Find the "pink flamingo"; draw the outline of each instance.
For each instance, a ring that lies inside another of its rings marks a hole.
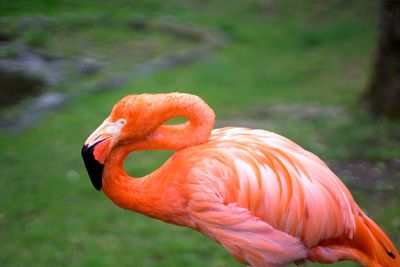
[[[102,191],[117,205],[169,223],[193,228],[219,243],[240,262],[252,266],[283,266],[291,262],[301,263],[306,260],[325,263],[331,263],[342,260],[353,260],[365,266],[382,266],[391,267],[400,266],[399,253],[384,232],[360,209],[343,183],[319,158],[286,138],[268,131],[232,127],[212,130],[214,125],[214,114],[211,108],[197,96],[178,93],[165,94],[147,94],[126,96],[115,105],[110,115],[86,141],[82,153],[87,170],[95,188]],[[159,169],[141,178],[133,179],[123,170],[123,161],[131,151],[156,150],[177,150]],[[164,125],[165,122],[176,117],[186,117],[188,122],[177,125]]]

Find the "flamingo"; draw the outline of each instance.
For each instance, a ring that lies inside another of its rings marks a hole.
[[[284,266],[291,262],[301,264],[306,261],[332,263],[342,260],[352,260],[364,266],[382,266],[389,267],[400,266],[399,253],[384,231],[359,208],[348,189],[320,158],[284,137],[270,131],[231,127],[213,129],[215,117],[213,110],[199,97],[182,93],[128,95],[115,104],[109,116],[89,137],[84,144],[82,154],[85,165],[94,187],[100,190],[118,206],[172,224],[193,228],[222,245],[237,261],[250,266]],[[132,179],[123,169],[124,160],[130,152],[141,150],[175,150],[174,154],[158,169],[144,177]],[[189,121],[176,125],[164,125],[167,121],[176,117],[185,117]]]

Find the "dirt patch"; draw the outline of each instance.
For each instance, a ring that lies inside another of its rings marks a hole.
[[[302,104],[293,103],[289,104],[281,103],[283,104],[277,104],[264,108],[256,110],[250,113],[249,116],[256,119],[265,119],[277,117],[290,117],[294,119],[303,120],[310,120],[318,118],[323,118],[336,117],[343,114],[343,109],[339,107],[331,106],[322,106],[318,104],[314,103]]]
[[[400,192],[400,159],[395,159],[395,160],[387,162],[354,161],[333,162],[329,164],[334,173],[340,177],[347,185],[353,188],[362,189],[368,191],[396,192]]]

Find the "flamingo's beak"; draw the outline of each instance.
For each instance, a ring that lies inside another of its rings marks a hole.
[[[102,175],[105,161],[107,156],[110,149],[110,145],[112,134],[107,130],[109,122],[107,118],[89,137],[84,144],[81,152],[85,166],[90,178],[93,185],[97,190],[100,190],[102,186]]]

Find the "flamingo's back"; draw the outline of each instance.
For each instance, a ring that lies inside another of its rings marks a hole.
[[[392,243],[378,227],[366,217],[354,201],[348,190],[338,177],[318,157],[285,138],[274,133],[262,130],[254,130],[242,128],[222,128],[213,131],[208,143],[201,145],[193,156],[197,163],[190,173],[198,185],[194,191],[199,190],[210,191],[210,187],[214,188],[212,194],[216,195],[224,205],[235,205],[239,208],[248,210],[251,215],[262,220],[275,229],[300,240],[308,250],[309,259],[328,262],[340,259],[348,259],[357,260],[364,264],[372,264],[379,257],[372,254],[372,262],[363,254],[371,252],[371,248],[361,247],[361,256],[357,255],[360,235],[366,240],[380,239],[377,243],[388,259],[388,267],[394,256],[399,261],[398,254]],[[350,248],[349,256],[345,253],[336,255],[334,250],[325,250],[329,248],[338,248],[342,249],[346,246]],[[329,258],[333,255],[339,258]]]

